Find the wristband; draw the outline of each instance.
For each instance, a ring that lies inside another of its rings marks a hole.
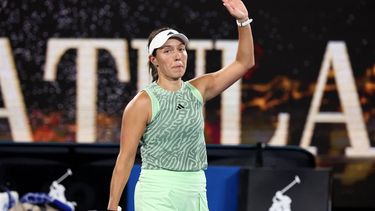
[[[241,22],[238,20],[236,20],[236,22],[239,27],[243,27],[248,25],[254,20],[252,19],[248,19],[245,21]]]

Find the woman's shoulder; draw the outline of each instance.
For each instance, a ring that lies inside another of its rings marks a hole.
[[[126,106],[124,112],[125,113],[129,116],[135,115],[139,117],[137,118],[145,118],[145,120],[149,121],[150,118],[151,120],[151,101],[148,95],[145,91],[140,91]]]
[[[148,106],[151,105],[151,101],[149,96],[145,90],[142,90],[128,103],[126,107],[137,108],[141,109],[145,109],[146,107],[144,106]]]

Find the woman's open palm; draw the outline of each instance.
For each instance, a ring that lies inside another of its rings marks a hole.
[[[244,4],[241,0],[222,0],[223,4],[226,8],[230,14],[238,20],[242,20],[248,18],[248,12]]]

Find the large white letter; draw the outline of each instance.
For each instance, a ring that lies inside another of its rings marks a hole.
[[[196,51],[195,56],[195,76],[199,76],[205,74],[206,70],[206,51],[208,50],[212,50],[213,48],[213,44],[211,40],[191,40],[191,42],[189,42],[189,49],[194,50]]]
[[[47,52],[47,60],[46,69],[44,77],[45,80],[54,81],[56,77],[57,65],[60,60],[62,55],[69,49],[77,49],[77,121],[77,129],[78,127],[76,138],[78,142],[92,143],[95,142],[96,136],[96,110],[97,88],[97,78],[96,74],[97,68],[97,49],[105,49],[113,56],[116,62],[116,67],[118,71],[118,79],[123,82],[130,81],[130,74],[128,60],[128,48],[127,44],[124,40],[92,39],[51,39],[48,41]]]
[[[240,144],[240,138],[241,124],[240,114],[241,92],[241,79],[240,79],[227,89],[221,96],[221,144],[230,144],[235,145]],[[227,41],[221,40],[216,42],[215,49],[222,50],[222,65],[226,66],[235,60],[238,42],[236,41]]]
[[[148,60],[148,56],[147,45],[148,41],[145,39],[135,39],[131,41],[131,47],[137,50],[138,51],[137,56],[137,75],[138,79],[137,83],[137,87],[139,91],[145,88],[152,80],[151,74],[149,73]]]
[[[0,87],[2,91],[4,104],[5,108],[0,108],[0,118],[8,118],[9,120],[10,128],[13,140],[17,142],[31,142],[32,138],[30,126],[27,118],[26,111],[21,90],[18,79],[17,73],[14,62],[13,57],[11,53],[11,48],[8,39],[4,38],[0,38]]]
[[[345,43],[343,42],[329,42],[325,53],[324,58],[318,79],[316,90],[312,100],[301,142],[301,146],[308,149],[316,154],[316,148],[310,146],[311,139],[314,129],[315,123],[345,123],[347,128],[351,147],[346,150],[347,155],[353,157],[364,157],[375,156],[375,150],[371,148],[369,139],[364,122],[357,92],[350,62]],[[341,105],[343,112],[319,112],[319,109],[324,91],[324,87],[326,84],[330,66],[332,64]]]
[[[273,136],[269,142],[268,143],[269,145],[284,146],[288,144],[288,137],[289,121],[290,117],[289,113],[279,113],[278,116],[278,121],[276,129]]]

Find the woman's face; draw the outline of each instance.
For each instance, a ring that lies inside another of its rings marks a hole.
[[[186,70],[187,60],[187,53],[185,44],[178,39],[171,38],[161,47],[156,50],[156,56],[151,56],[150,58],[152,63],[157,67],[159,76],[171,80],[177,80],[181,78],[184,74]]]

